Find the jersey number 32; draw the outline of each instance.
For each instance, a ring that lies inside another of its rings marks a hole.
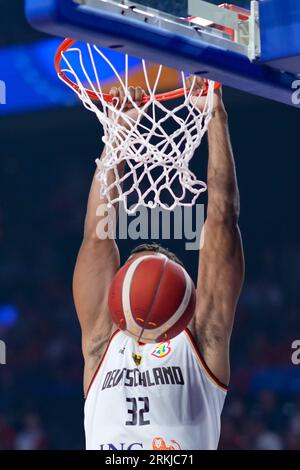
[[[132,426],[137,425],[142,426],[150,424],[150,420],[146,419],[146,414],[149,413],[149,397],[140,397],[138,398],[127,398],[125,402],[129,403],[128,413],[131,419],[126,421],[125,425]]]

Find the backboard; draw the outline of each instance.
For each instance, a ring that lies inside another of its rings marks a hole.
[[[299,0],[290,0],[286,3],[279,0],[265,0],[236,2],[239,6],[243,5],[247,9],[243,10],[226,4],[220,8],[215,3],[199,0],[168,0],[152,1],[142,0],[138,3],[127,0],[26,0],[26,10],[28,19],[35,28],[57,36],[68,37],[125,52],[134,57],[138,57],[173,68],[221,82],[225,85],[294,106],[299,106],[300,101],[295,94],[300,85],[300,43],[298,39],[300,32],[300,9]],[[157,5],[161,10],[153,9]]]

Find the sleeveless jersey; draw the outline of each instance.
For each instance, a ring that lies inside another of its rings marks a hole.
[[[205,365],[189,330],[185,330],[175,338],[165,343],[141,345],[120,331],[115,332],[110,341],[88,391],[85,404],[85,422],[86,448],[92,450],[178,450],[217,449],[220,433],[220,418],[226,395],[226,387],[217,380]]]

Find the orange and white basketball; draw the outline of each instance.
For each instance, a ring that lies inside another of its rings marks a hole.
[[[150,343],[157,343],[166,341],[178,335],[189,323],[194,313],[196,300],[195,288],[192,280],[183,267],[163,255],[148,255],[135,258],[126,263],[117,273],[112,282],[109,294],[109,308],[114,323],[125,333],[141,342]]]

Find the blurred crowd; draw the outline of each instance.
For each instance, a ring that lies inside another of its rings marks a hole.
[[[84,176],[85,187],[73,187],[74,181],[81,182],[79,174],[72,174],[68,167],[68,177],[62,173],[61,181],[55,173],[55,185],[36,189],[41,195],[40,201],[31,201],[23,194],[24,207],[29,204],[30,211],[18,219],[19,226],[13,224],[8,211],[0,210],[0,303],[13,303],[16,316],[12,320],[0,318],[0,338],[7,343],[7,365],[0,366],[0,449],[84,449],[83,421],[82,362],[80,333],[71,295],[72,272],[81,237],[84,211],[89,178]],[[232,368],[230,389],[223,414],[220,449],[300,449],[300,395],[299,366],[293,365],[291,360],[293,340],[300,339],[299,307],[300,303],[300,246],[270,246],[254,254],[252,244],[246,241],[247,272],[245,284],[238,307],[231,349]],[[36,211],[32,214],[30,203],[34,205]],[[24,232],[19,231],[22,226],[27,228]]]
[[[0,397],[0,449],[79,449],[84,447],[83,425],[82,362],[80,346],[80,334],[71,296],[71,273],[75,258],[76,244],[69,254],[63,239],[58,240],[59,225],[65,236],[70,229],[72,214],[67,202],[67,195],[62,192],[50,200],[52,205],[65,196],[65,207],[60,209],[64,215],[61,220],[56,210],[55,230],[49,226],[47,230],[49,236],[38,246],[38,240],[31,234],[34,244],[28,266],[20,263],[9,248],[0,269],[0,282],[11,295],[18,313],[17,321],[0,325],[0,338],[7,343],[7,366],[1,366]],[[291,362],[291,344],[296,339],[300,339],[299,314],[300,247],[282,249],[269,248],[256,256],[255,268],[250,265],[237,313],[231,352],[232,363],[231,384],[223,415],[220,449],[300,449],[300,386],[298,367]],[[63,263],[64,255],[67,261]]]
[[[35,132],[35,125],[23,132],[27,118],[1,135],[0,186],[0,340],[5,341],[7,348],[6,365],[0,365],[0,449],[84,449],[82,371],[81,338],[71,293],[72,273],[82,234],[84,213],[95,150],[90,143],[96,140],[89,120],[84,128],[77,113],[68,125],[71,116],[59,111],[48,120],[38,117],[44,125]],[[223,414],[220,449],[300,449],[300,366],[292,365],[292,342],[300,338],[300,245],[275,243],[277,226],[300,217],[293,211],[298,197],[286,196],[287,189],[300,187],[295,183],[285,184],[283,198],[277,194],[278,181],[290,181],[293,175],[299,175],[296,158],[291,164],[281,164],[281,158],[274,158],[280,150],[288,157],[286,133],[292,122],[285,118],[279,119],[283,145],[275,137],[272,108],[269,115],[271,132],[262,139],[254,138],[256,152],[259,141],[259,168],[254,166],[255,153],[248,139],[239,159],[244,205],[241,222],[245,243],[247,267],[246,280],[237,311],[231,350],[231,383]],[[22,2],[6,2],[16,21],[9,21],[3,16],[0,43],[20,42],[20,32],[26,19],[18,20]],[[257,133],[265,124],[259,121],[261,111],[251,115],[250,110],[241,119],[238,111],[235,126],[235,142],[241,148],[244,130]],[[144,3],[170,12],[171,1],[173,14],[186,15],[186,3],[181,0],[140,0]],[[268,177],[259,178],[263,163],[263,144],[272,161],[265,159]],[[247,185],[254,167],[256,181],[255,191],[247,191]],[[24,38],[40,37],[29,28],[24,33]],[[235,5],[248,6],[249,0],[235,0]],[[268,224],[271,228],[266,237],[263,232]],[[278,222],[277,212],[286,217]],[[196,278],[195,265],[189,272]],[[245,155],[249,146],[250,156]],[[281,128],[286,123],[285,133]]]
[[[233,449],[300,450],[300,383],[299,378],[300,366],[292,363],[292,342],[300,337],[300,295],[299,291],[300,269],[300,249],[296,247],[269,247],[260,254],[256,253],[253,266],[250,259],[248,273],[238,308],[231,349],[232,375],[231,384],[223,415],[220,449]]]
[[[63,130],[57,139],[50,139],[48,134],[35,134],[33,139],[20,135],[3,143],[3,152],[0,165],[0,337],[7,344],[7,365],[0,365],[0,449],[84,449],[82,372],[83,368],[80,333],[72,298],[72,273],[82,234],[86,200],[93,171],[94,148],[88,143],[96,141],[89,120],[87,127]],[[300,367],[292,364],[292,342],[300,338],[300,245],[275,241],[276,230],[265,233],[268,223],[273,229],[278,222],[273,213],[266,222],[268,203],[253,215],[250,209],[257,207],[252,192],[247,200],[247,166],[240,172],[243,207],[241,215],[241,227],[245,244],[246,280],[237,311],[231,346],[231,381],[222,419],[221,449],[300,449]],[[180,241],[176,240],[170,248],[176,250],[195,279],[196,275],[196,255],[181,251]],[[123,257],[130,251],[126,241],[121,241]],[[285,214],[286,221],[296,219],[292,209]]]
[[[84,149],[77,148],[66,149],[74,157],[76,150],[79,156],[69,165],[58,155],[53,166],[53,150],[45,151],[42,159],[29,162],[21,156],[17,159],[10,156],[9,147],[6,156],[0,162],[0,174],[4,175],[0,188],[0,196],[7,204],[0,204],[0,336],[7,346],[7,365],[0,365],[0,449],[84,449],[83,420],[82,361],[80,332],[72,300],[72,273],[82,234],[86,201],[93,168],[82,159]],[[220,449],[300,449],[300,366],[291,364],[292,342],[300,338],[300,245],[269,244],[263,249],[264,235],[255,242],[253,229],[249,226],[246,212],[242,211],[241,226],[244,237],[247,264],[246,281],[238,307],[232,340],[231,357],[232,367],[230,388],[224,411]],[[196,273],[195,255],[179,254],[195,279]],[[124,257],[129,250],[123,241],[122,250]],[[47,179],[36,177],[45,173],[47,167]],[[9,303],[10,309],[2,309]],[[69,146],[71,139],[65,139]],[[175,247],[181,244],[176,240]]]
[[[253,393],[245,393],[229,395],[223,414],[221,439],[219,448],[223,450],[300,450],[300,400],[293,394],[289,397],[285,397],[277,392],[269,390],[262,390],[261,392]]]

